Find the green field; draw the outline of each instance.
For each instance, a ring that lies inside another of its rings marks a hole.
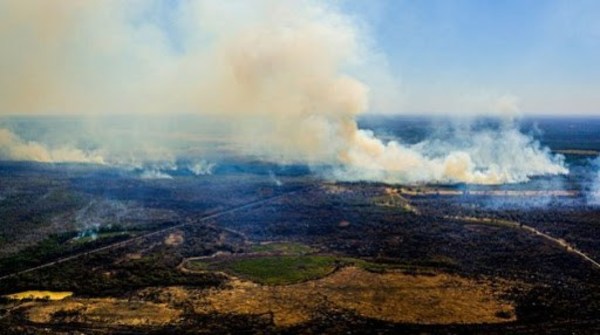
[[[333,272],[336,268],[353,265],[372,272],[382,272],[398,266],[386,264],[375,263],[359,259],[329,255],[314,255],[315,249],[303,244],[294,242],[270,242],[272,243],[256,244],[250,247],[250,252],[255,254],[247,254],[241,257],[234,257],[218,260],[195,260],[187,263],[188,269],[196,271],[221,271],[265,285],[281,285],[292,284],[322,278]]]
[[[187,263],[186,268],[195,271],[221,271],[265,285],[287,285],[321,278],[327,276],[337,268],[348,266],[356,266],[371,272],[384,272],[391,269],[405,269],[405,266],[391,264],[375,263],[360,259],[330,255],[320,255],[282,254],[276,255],[234,257],[218,261],[194,260]],[[414,266],[407,269],[415,270]]]
[[[313,255],[315,256],[282,255],[280,256],[275,256],[253,257],[234,259],[212,263],[193,261],[189,265],[190,269],[224,271],[243,278],[259,283],[267,285],[282,285],[291,284],[324,277],[334,271],[336,267],[340,265],[338,258],[331,256]]]

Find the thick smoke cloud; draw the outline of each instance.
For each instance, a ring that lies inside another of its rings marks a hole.
[[[370,148],[366,149],[359,147],[350,151],[349,156],[352,163],[335,172],[336,178],[354,180],[382,180],[390,182],[435,182],[458,181],[479,184],[490,184],[513,183],[527,181],[531,176],[564,174],[568,172],[564,165],[562,156],[553,157],[548,150],[528,136],[524,135],[514,128],[498,130],[475,131],[445,139],[433,139],[409,146],[392,141],[385,144],[373,136],[371,132],[360,130],[361,141],[369,141]]]
[[[393,182],[438,182],[455,181],[486,184],[524,181],[534,175],[567,173],[560,157],[555,157],[530,138],[520,133],[514,125],[492,132],[474,132],[464,141],[445,143],[433,140],[410,146],[394,141],[384,142],[367,130],[359,129],[355,118],[369,109],[371,95],[389,105],[392,97],[381,98],[383,92],[389,93],[394,79],[384,75],[386,63],[372,45],[361,25],[332,6],[314,1],[180,1],[176,7],[169,7],[162,1],[65,1],[51,4],[42,0],[7,1],[0,4],[0,64],[3,74],[0,78],[0,114],[49,113],[84,115],[123,113],[138,114],[140,118],[184,112],[225,118],[233,130],[231,139],[242,153],[255,154],[272,161],[336,166],[334,177],[346,180],[373,180]],[[22,141],[6,130],[0,152],[3,158],[44,161],[117,161],[106,148],[102,157],[89,157],[87,153],[74,149],[67,153],[48,151],[42,144]],[[46,154],[24,155],[21,151],[44,150]]]

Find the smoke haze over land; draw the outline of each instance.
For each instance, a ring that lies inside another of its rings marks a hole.
[[[501,126],[482,129],[463,127],[444,138],[434,137],[414,145],[377,138],[369,129],[359,129],[356,118],[374,106],[393,106],[399,87],[396,79],[388,75],[386,58],[374,45],[362,22],[343,13],[335,6],[314,1],[182,1],[167,9],[163,1],[63,1],[58,4],[32,0],[0,3],[0,64],[3,74],[0,78],[0,113],[9,115],[65,114],[88,117],[88,126],[73,131],[72,136],[94,143],[93,149],[65,144],[50,144],[22,139],[18,133],[6,127],[0,130],[0,158],[46,162],[86,162],[117,165],[138,164],[142,161],[171,162],[183,154],[180,146],[165,146],[164,134],[150,133],[145,126],[151,118],[187,113],[224,120],[228,137],[240,153],[256,155],[266,160],[282,163],[303,163],[313,166],[334,166],[333,178],[343,180],[369,180],[399,183],[448,182],[494,184],[527,181],[531,176],[568,173],[561,156],[554,156],[531,137],[520,132],[514,118],[518,113],[516,99],[510,96],[498,96],[482,104],[482,112],[500,119]],[[135,128],[122,128],[141,135],[130,142],[125,134],[121,141],[109,130],[93,129],[95,120],[117,114],[133,115]],[[143,178],[170,178],[168,173],[151,166]],[[191,167],[200,174],[208,174],[211,168]],[[187,138],[180,143],[194,144]]]

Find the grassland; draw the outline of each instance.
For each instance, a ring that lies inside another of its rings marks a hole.
[[[317,255],[282,255],[280,256],[245,257],[210,263],[192,261],[192,267],[209,270],[219,270],[259,283],[267,285],[282,285],[296,283],[321,278],[333,272],[339,264],[339,260],[335,256]]]
[[[194,301],[194,309],[197,314],[208,314],[215,313],[242,315],[261,315],[272,313],[273,321],[277,326],[290,326],[309,321],[320,308],[327,305],[333,305],[340,309],[349,310],[359,315],[379,320],[391,322],[439,324],[474,323],[500,323],[515,320],[515,311],[513,305],[499,298],[503,291],[511,287],[505,283],[495,283],[469,280],[458,276],[446,274],[426,275],[417,275],[394,272],[382,274],[369,272],[353,265],[342,269],[329,276],[314,281],[282,286],[263,286],[241,281],[233,281],[231,286],[222,290],[211,290],[202,301]]]
[[[219,271],[264,285],[288,285],[322,278],[332,273],[337,269],[350,266],[354,266],[369,272],[383,273],[389,270],[400,269],[408,273],[430,275],[433,268],[416,264],[402,264],[378,263],[362,259],[328,254],[317,254],[315,249],[303,244],[294,242],[270,242],[261,244],[256,244],[250,247],[250,253],[216,257],[209,257],[197,259],[192,258],[186,262],[184,266],[187,270],[204,272]]]
[[[33,300],[37,299],[46,300],[60,300],[64,299],[73,295],[73,292],[64,292],[42,291],[32,290],[30,291],[26,291],[8,295],[5,295],[6,298],[13,300],[26,300],[24,299]]]

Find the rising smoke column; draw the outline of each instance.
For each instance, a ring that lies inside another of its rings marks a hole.
[[[355,118],[369,109],[369,96],[390,89],[377,85],[393,81],[365,82],[370,73],[385,73],[385,63],[372,46],[368,36],[355,19],[345,15],[333,6],[314,1],[179,1],[177,8],[167,10],[173,26],[168,29],[160,26],[161,1],[62,1],[59,6],[49,6],[42,0],[8,1],[0,6],[0,33],[2,49],[12,51],[0,54],[0,65],[10,69],[0,80],[0,112],[42,113],[48,110],[79,115],[125,112],[144,118],[178,112],[189,112],[226,118],[235,130],[231,140],[237,142],[242,153],[256,154],[268,160],[284,163],[301,162],[316,166],[327,165],[335,167],[334,177],[345,180],[372,180],[392,182],[462,182],[487,184],[524,181],[533,176],[567,172],[560,157],[554,157],[531,138],[519,132],[515,125],[493,132],[473,132],[465,142],[450,144],[428,141],[411,147],[396,141],[384,142],[368,130],[359,129]],[[14,50],[28,50],[27,57],[21,57]],[[10,145],[3,152],[14,152]]]
[[[220,85],[218,91],[227,93],[229,98],[215,100],[212,109],[232,113],[246,113],[264,118],[266,126],[243,129],[243,140],[254,139],[263,153],[273,159],[302,161],[340,166],[333,174],[337,179],[354,180],[371,180],[393,182],[461,182],[487,184],[527,181],[530,176],[567,173],[561,157],[554,157],[531,138],[519,132],[515,122],[506,122],[502,128],[494,131],[470,132],[467,139],[457,146],[428,142],[413,146],[406,146],[396,141],[384,142],[367,130],[358,129],[355,116],[368,110],[368,86],[350,75],[353,61],[366,57],[361,33],[351,20],[336,13],[319,7],[289,11],[287,7],[276,7],[269,20],[265,17],[222,35],[216,47],[219,67],[214,75]]]

